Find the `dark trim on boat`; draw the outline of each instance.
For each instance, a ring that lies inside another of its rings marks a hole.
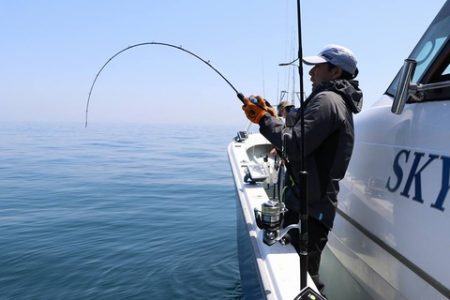
[[[393,248],[387,244],[382,240],[369,231],[354,219],[338,208],[337,209],[337,213],[341,216],[370,239],[398,260],[418,276],[439,292],[446,297],[450,299],[450,290],[440,282],[435,279],[423,270]]]

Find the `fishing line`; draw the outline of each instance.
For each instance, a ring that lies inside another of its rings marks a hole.
[[[292,65],[296,66],[297,65],[293,64],[299,60],[299,58],[295,58],[293,61],[285,63],[280,63],[277,65],[282,66],[287,66]]]
[[[234,90],[238,98],[244,103],[244,95],[238,91],[230,81],[226,77],[207,61],[196,54],[186,49],[182,48],[182,46],[178,46],[166,43],[158,42],[143,42],[145,43],[140,43],[129,46],[119,51],[109,58],[106,62],[100,69],[96,75],[92,83],[89,93],[86,106],[85,127],[87,127],[88,115],[89,105],[92,91],[98,78],[100,74],[106,66],[110,62],[116,57],[122,53],[133,48],[141,46],[152,45],[156,45],[170,47],[175,49],[180,50],[193,56],[204,63],[216,72],[221,78],[225,80],[228,85]]]

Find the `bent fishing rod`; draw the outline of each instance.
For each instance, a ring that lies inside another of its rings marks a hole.
[[[96,75],[92,83],[88,96],[86,107],[85,123],[85,127],[87,127],[89,106],[91,95],[96,82],[98,78],[101,73],[110,62],[119,55],[124,52],[136,47],[152,45],[162,46],[169,47],[182,51],[190,55],[203,62],[217,73],[235,92],[240,101],[244,104],[244,95],[238,91],[230,81],[220,72],[216,68],[210,64],[210,62],[202,58],[198,55],[186,49],[181,46],[177,46],[172,44],[160,42],[143,42],[145,43],[140,43],[129,46],[119,51],[109,58],[100,69]]]
[[[300,203],[299,228],[301,229],[300,236],[300,272],[301,290],[306,286],[307,273],[308,265],[308,219],[307,194],[306,190],[307,184],[307,173],[305,170],[304,162],[305,158],[304,149],[304,101],[303,78],[303,72],[301,60],[302,56],[301,20],[300,5],[300,0],[297,0],[298,35],[299,48],[298,53],[299,67],[300,87],[300,107],[301,133],[301,153],[302,155],[300,171],[300,179],[299,181],[301,194],[300,198],[304,200]],[[244,104],[245,104],[244,100],[245,96],[237,90],[233,84],[219,71],[206,60],[202,58],[198,55],[182,47],[167,43],[157,42],[145,42],[129,46],[117,52],[106,61],[97,73],[93,81],[89,91],[86,107],[85,123],[85,127],[87,127],[89,107],[91,97],[93,89],[100,75],[105,68],[111,61],[124,52],[136,47],[152,45],[170,47],[182,51],[194,57],[204,63],[218,74],[234,91],[239,100]],[[286,159],[286,168],[291,169],[290,163]],[[294,61],[287,64],[292,64]],[[253,103],[257,105],[259,103]]]

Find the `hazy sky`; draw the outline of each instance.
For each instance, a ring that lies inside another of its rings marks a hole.
[[[116,52],[132,44],[155,41],[180,45],[206,59],[221,72],[244,94],[262,94],[272,103],[277,104],[281,90],[293,90],[292,67],[279,67],[278,63],[292,60],[297,52],[296,0],[188,0],[105,1],[83,0],[58,1],[42,0],[0,0],[0,121],[75,121],[83,125],[86,102],[90,86],[100,67]],[[91,98],[89,124],[106,121],[119,122],[143,122],[230,123],[242,128],[247,122],[233,91],[221,78],[204,64],[181,51],[158,46],[137,47],[124,53],[110,63],[99,77]],[[349,47],[357,54],[360,73],[359,78],[367,107],[384,92],[405,59],[445,1],[441,0],[420,1],[416,0],[337,1],[302,0],[303,47],[305,56],[316,54],[327,44],[334,43]],[[306,93],[311,91],[307,65],[304,69]],[[295,81],[298,90],[298,77]]]

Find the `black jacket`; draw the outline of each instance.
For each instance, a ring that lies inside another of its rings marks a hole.
[[[308,207],[310,216],[320,221],[330,229],[333,225],[337,203],[337,196],[339,189],[338,181],[344,177],[352,154],[354,139],[353,113],[358,113],[362,106],[362,94],[357,81],[337,80],[325,83],[317,87],[304,103],[305,131],[305,166],[308,173]],[[260,122],[260,132],[276,147],[281,150],[284,141],[284,149],[292,169],[296,174],[292,177],[297,178],[300,170],[301,148],[300,109],[289,113],[286,119],[286,127],[282,121],[267,114]],[[299,212],[299,201],[291,190],[286,195],[285,202],[288,209]]]

